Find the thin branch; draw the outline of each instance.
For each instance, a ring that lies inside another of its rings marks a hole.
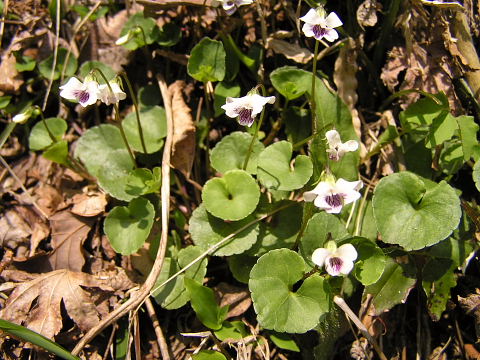
[[[157,339],[157,342],[159,346],[163,360],[170,360],[170,355],[168,347],[159,322],[153,304],[148,296],[145,300],[145,305],[148,313],[151,319]]]

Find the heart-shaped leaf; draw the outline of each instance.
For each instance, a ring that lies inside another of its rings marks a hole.
[[[64,75],[67,77],[73,76],[77,70],[78,64],[77,60],[71,52],[68,59],[68,63],[66,63],[67,49],[63,48],[59,48],[57,56],[56,66],[53,72],[53,80],[59,79],[62,72],[64,71]],[[38,69],[41,75],[47,79],[51,79],[52,69],[54,59],[53,54],[38,64]]]
[[[150,193],[159,192],[161,184],[161,167],[155,167],[152,171],[148,169],[142,168],[135,169],[129,174],[126,185],[126,192],[134,196],[139,196],[144,195]]]
[[[102,124],[86,131],[78,141],[75,152],[75,156],[81,160],[90,174],[96,177],[101,187],[112,196],[118,199],[128,201],[136,197],[126,192],[126,186],[129,176],[130,171],[133,170],[134,166],[123,141],[120,132],[117,127],[107,124]]]
[[[143,132],[147,153],[153,153],[159,150],[163,144],[163,140],[166,136],[167,130],[165,110],[162,107],[156,106],[144,107],[139,110],[140,121]],[[131,147],[136,151],[143,152],[136,114],[133,112],[126,116],[122,123],[128,141]]]
[[[260,191],[258,186],[254,179],[246,172],[242,170],[232,170],[225,173],[222,178],[215,178],[211,179],[204,185],[202,193],[202,199],[208,212],[215,216],[225,220],[240,220],[246,217],[254,211],[258,203],[260,195]]]
[[[270,79],[272,84],[278,92],[279,92],[289,100],[292,100],[298,98],[311,89],[312,83],[312,74],[306,71],[290,66],[286,66],[277,69],[270,73]]]
[[[269,146],[259,155],[257,173],[259,179],[263,185],[270,189],[279,190],[286,190],[288,191],[298,189],[307,183],[313,172],[313,166],[309,157],[304,155],[298,155],[295,159],[294,167],[291,166],[292,148],[291,143],[284,141],[280,141]]]
[[[156,289],[153,296],[157,303],[166,309],[176,309],[185,305],[190,299],[189,295],[185,287],[184,282],[184,278],[192,279],[201,283],[206,273],[207,262],[207,258],[203,258],[174,279],[161,288]],[[190,246],[182,249],[178,253],[178,260],[171,257],[165,258],[161,273],[157,279],[156,284],[154,288],[161,284],[181,269],[185,267],[203,253],[202,249],[196,246]]]
[[[128,41],[122,46],[129,50],[135,50],[144,46],[148,44],[152,44],[158,38],[160,31],[153,18],[144,16],[143,12],[139,12],[130,16],[128,20],[125,24],[121,31],[120,36],[125,36],[130,31],[135,31],[134,35],[130,37],[129,41]]]
[[[387,260],[381,248],[380,248],[373,242],[365,238],[359,237],[354,237],[345,241],[351,243],[355,248],[358,254],[358,256],[355,262],[355,267],[352,274],[364,285],[369,285],[375,283],[383,273],[385,266]]]
[[[235,132],[223,138],[212,150],[210,156],[211,164],[214,169],[221,173],[225,173],[230,170],[237,169],[242,169],[252,138],[252,135],[244,132]],[[251,174],[256,174],[257,168],[257,162],[258,156],[264,148],[263,144],[257,140],[254,143],[247,167],[246,171]]]
[[[332,240],[339,242],[349,236],[349,235],[345,227],[335,215],[324,212],[321,212],[314,215],[309,221],[306,228],[300,243],[300,252],[308,264],[313,267],[314,265],[311,259],[313,252],[318,248],[323,248],[327,241]]]
[[[116,75],[115,71],[109,66],[102,62],[98,61],[85,61],[80,67],[78,73],[81,78],[85,78],[93,69],[97,69],[101,71],[109,81],[113,79]],[[95,72],[97,82],[101,84],[106,83],[102,76],[99,75]]]
[[[460,220],[461,214],[460,202],[455,190],[442,180],[438,185],[409,172],[401,172],[382,178],[375,189],[373,200],[374,215],[377,227],[382,236],[382,241],[392,244],[399,244],[407,250],[417,250],[437,243],[447,238],[458,225]]]
[[[223,80],[225,76],[225,72],[226,62],[225,64],[226,54],[222,42],[205,37],[192,49],[187,67],[188,74],[198,81],[205,82],[210,81],[214,82]]]
[[[67,165],[68,151],[68,145],[67,141],[63,140],[61,140],[53,144],[46,149],[44,151],[42,155],[47,159],[48,159],[59,164]]]
[[[104,225],[104,230],[108,237],[112,246],[115,251],[124,255],[129,255],[137,251],[143,245],[149,234],[154,220],[155,211],[153,206],[146,198],[138,198],[132,200],[127,207],[123,206],[116,206],[107,216]]]
[[[295,252],[287,249],[278,249],[271,251],[260,258],[250,273],[249,287],[252,294],[252,299],[259,323],[264,327],[278,332],[303,333],[315,327],[320,322],[320,317],[328,311],[330,306],[330,293],[327,283],[318,275],[313,275],[305,279],[297,291],[293,291],[293,285],[302,279],[306,269],[306,265],[302,257]]]
[[[40,121],[35,124],[30,133],[29,138],[29,146],[31,150],[35,151],[39,150],[43,150],[50,146],[53,142],[45,125],[46,122],[48,129],[57,141],[61,140],[67,129],[67,125],[66,121],[60,118],[49,118],[44,121]]]
[[[216,244],[229,235],[237,231],[256,218],[249,216],[239,221],[232,222],[223,220],[215,217],[207,212],[204,205],[200,205],[193,213],[190,219],[189,228],[194,243],[205,250]],[[247,250],[256,242],[259,231],[259,225],[257,222],[241,232],[225,245],[213,253],[218,256],[227,256],[242,253]]]

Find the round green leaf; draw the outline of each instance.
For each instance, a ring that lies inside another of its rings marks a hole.
[[[41,150],[45,149],[50,146],[53,142],[49,134],[45,125],[44,121],[38,121],[32,129],[30,133],[29,140],[29,145],[30,149],[34,151]],[[61,140],[67,129],[67,125],[66,121],[60,118],[49,118],[45,120],[48,128],[56,140]]]
[[[205,37],[192,49],[187,67],[188,74],[197,80],[202,82],[213,81],[222,81],[225,76],[225,64],[226,54],[222,42]]]
[[[339,242],[349,236],[349,235],[345,227],[339,219],[335,215],[324,212],[321,212],[314,215],[309,221],[306,228],[300,243],[300,252],[307,263],[313,267],[314,265],[311,259],[313,252],[318,248],[322,248],[327,241],[332,240]]]
[[[112,125],[106,124],[90,128],[86,131],[78,141],[75,151],[75,156],[81,160],[90,174],[96,177],[100,186],[107,192],[114,197],[118,199],[128,201],[136,196],[126,193],[126,186],[130,172],[135,167],[128,153],[118,128]]]
[[[112,246],[115,251],[124,255],[129,255],[136,252],[142,246],[149,235],[154,219],[155,211],[153,206],[146,198],[138,198],[132,200],[127,207],[123,206],[116,206],[107,216],[104,223],[104,230]]]
[[[312,74],[306,71],[294,67],[284,66],[286,67],[279,68],[271,72],[270,77],[272,84],[278,92],[279,92],[289,100],[296,99],[311,89],[312,83]]]
[[[260,326],[280,332],[297,333],[303,333],[315,327],[320,322],[320,317],[329,310],[330,300],[328,285],[319,275],[313,275],[304,280],[296,292],[292,290],[294,284],[301,280],[306,270],[306,265],[302,257],[295,252],[287,249],[280,249],[271,251],[260,258],[250,273],[249,287],[252,294],[253,303]]]
[[[155,290],[153,294],[155,301],[166,309],[176,309],[181,307],[189,301],[189,296],[184,284],[184,279],[189,278],[201,283],[206,273],[207,261],[206,257],[186,270],[185,272],[179,275],[161,288]],[[195,246],[191,246],[181,249],[178,253],[178,260],[170,257],[165,258],[163,267],[154,287],[155,288],[198,257],[204,252],[202,248]]]
[[[78,73],[81,78],[85,78],[93,69],[97,69],[101,71],[109,81],[113,79],[116,75],[115,71],[109,66],[99,61],[86,61],[81,65]],[[98,83],[102,84],[106,82],[105,81],[102,76],[100,76],[95,70],[94,74]]]
[[[147,153],[153,153],[159,150],[163,144],[163,138],[166,137],[166,116],[165,111],[162,107],[156,106],[151,107],[144,107],[139,110],[140,122],[142,127],[144,140],[146,145]],[[132,112],[126,116],[122,123],[128,141],[131,147],[136,151],[143,152],[136,116],[135,112]]]
[[[385,266],[387,260],[381,248],[380,248],[373,242],[365,238],[359,237],[355,237],[347,240],[346,243],[351,243],[357,251],[358,255],[353,272],[353,275],[364,285],[369,285],[375,283],[383,273]]]
[[[161,95],[160,90],[157,83],[153,84],[150,84],[143,87],[139,89],[138,94],[138,100],[140,104],[141,107],[147,107],[152,106],[159,105],[161,100]]]
[[[53,80],[59,79],[62,72],[66,65],[65,74],[64,72],[65,77],[69,77],[74,75],[77,69],[78,65],[77,59],[75,57],[72,53],[70,53],[67,65],[65,62],[67,54],[67,49],[63,48],[59,48],[57,55],[57,61],[56,66],[53,72]],[[54,61],[53,54],[38,64],[38,69],[41,75],[47,79],[50,79],[52,73],[53,59]]]
[[[155,22],[153,18],[148,17],[144,17],[144,13],[140,12],[131,16],[125,24],[120,33],[120,37],[126,35],[130,30],[134,31],[140,28],[144,31],[140,32],[132,36],[128,42],[122,45],[124,47],[129,50],[135,50],[144,46],[148,44],[152,44],[157,38],[159,34],[159,29]]]
[[[294,167],[291,166],[292,148],[291,143],[284,141],[280,141],[269,146],[259,155],[257,173],[259,179],[263,185],[270,189],[279,190],[285,190],[289,191],[301,188],[308,182],[313,172],[313,168],[312,163],[309,157],[304,155],[298,155],[295,159]]]
[[[42,155],[47,159],[48,159],[59,164],[67,165],[68,151],[68,145],[67,141],[63,140],[61,140],[53,144],[46,149],[44,151]]]
[[[375,190],[373,198],[373,205],[375,220],[383,241],[392,244],[399,244],[407,250],[417,250],[437,243],[449,236],[459,223],[461,215],[460,201],[454,189],[442,180],[438,185],[409,172],[402,172],[393,174],[380,180]]]
[[[257,261],[257,257],[245,255],[244,254],[229,256],[227,260],[229,268],[232,273],[233,277],[238,281],[243,283],[248,284],[250,271]]]
[[[162,46],[169,47],[173,46],[179,42],[182,36],[181,28],[173,23],[165,23],[160,30],[157,39],[157,43]]]
[[[237,231],[244,226],[255,219],[253,215],[249,216],[242,220],[233,222],[229,221],[227,222],[215,217],[207,212],[203,204],[194,210],[190,219],[189,228],[194,243],[205,250],[213,246],[232,233]],[[237,235],[225,245],[218,249],[214,254],[218,256],[228,256],[242,253],[247,250],[256,242],[259,231],[259,225],[257,222],[241,232]]]
[[[244,132],[235,132],[223,138],[212,150],[210,156],[211,166],[217,171],[221,173],[225,173],[230,170],[237,169],[242,169],[252,138],[252,135]],[[254,143],[247,167],[246,171],[251,174],[255,174],[257,170],[257,162],[258,156],[264,148],[263,144],[257,140]]]
[[[140,168],[134,169],[129,175],[127,180],[125,192],[134,196],[139,196],[155,192],[159,192],[161,184],[161,168],[155,167],[153,173],[150,169]]]
[[[196,354],[193,354],[192,357],[193,360],[226,360],[226,357],[221,353],[217,351],[209,350],[202,350]]]
[[[255,209],[258,203],[260,195],[260,191],[258,186],[254,179],[246,172],[242,170],[232,170],[225,173],[222,178],[215,178],[211,179],[204,185],[202,193],[202,199],[208,212],[215,216],[225,220],[240,220],[252,213]]]

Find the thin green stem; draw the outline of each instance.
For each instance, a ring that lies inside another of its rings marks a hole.
[[[118,126],[123,140],[130,156],[132,161],[135,168],[137,168],[135,157],[128,142],[127,138],[122,125],[121,121],[120,121],[118,104],[114,103],[115,116],[115,120]],[[96,72],[102,77],[109,89],[109,90],[112,94],[114,93],[112,88],[108,80],[104,74],[100,69],[96,68],[94,68],[91,72],[97,71]]]
[[[129,80],[126,74],[127,73],[121,73],[120,75],[125,81],[127,85],[132,101],[134,105],[135,112],[139,134],[140,139],[142,148],[144,153],[147,153],[147,150],[144,138],[143,130],[142,125],[140,119],[138,102],[137,98],[130,81]]]
[[[302,223],[300,230],[297,235],[295,242],[292,248],[292,250],[294,250],[298,249],[300,241],[304,233],[307,226],[308,222],[312,216],[313,215],[314,205],[312,202],[306,202],[305,204],[305,208],[303,216]]]
[[[312,79],[311,97],[312,127],[312,133],[314,136],[317,132],[316,110],[315,92],[316,86],[316,76],[317,62],[317,58],[319,47],[319,42],[315,40],[315,45],[313,62]]]
[[[265,111],[265,106],[262,110],[259,121],[249,146],[243,165],[242,170],[246,170],[249,161],[253,148],[255,141],[258,137],[258,133],[263,122]],[[262,95],[265,96],[266,94],[266,90],[264,86],[260,84],[261,85],[257,85],[262,89]]]

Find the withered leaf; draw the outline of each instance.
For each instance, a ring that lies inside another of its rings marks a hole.
[[[80,216],[91,217],[96,216],[104,212],[105,208],[107,204],[106,195],[97,191],[92,193],[84,194],[85,193],[75,195],[72,200],[74,202],[74,206],[71,210],[72,213]]]
[[[195,154],[195,132],[196,130],[193,118],[191,114],[191,110],[186,104],[183,97],[183,90],[186,86],[184,81],[176,81],[168,87],[172,97],[173,125],[174,129],[172,151],[172,156],[171,163],[173,167],[179,170],[188,177],[192,167]]]
[[[69,316],[78,326],[83,331],[87,331],[99,322],[98,312],[89,294],[82,287],[94,287],[109,291],[113,290],[105,285],[97,278],[89,274],[64,270],[59,270],[39,275],[35,279],[18,284],[7,300],[4,309],[0,310],[0,318],[22,325],[51,339],[59,332],[62,327],[61,305],[62,301]]]
[[[267,48],[271,49],[276,53],[284,55],[285,57],[294,61],[298,63],[305,64],[309,62],[313,58],[313,54],[309,49],[303,48],[296,44],[291,43],[286,41],[274,38],[267,38]]]
[[[82,251],[82,245],[87,237],[93,223],[93,219],[79,217],[68,211],[62,211],[54,215],[50,218],[50,222],[52,230],[51,243],[53,251],[49,256],[48,260],[53,270],[66,269],[73,271],[81,271],[85,261]]]

